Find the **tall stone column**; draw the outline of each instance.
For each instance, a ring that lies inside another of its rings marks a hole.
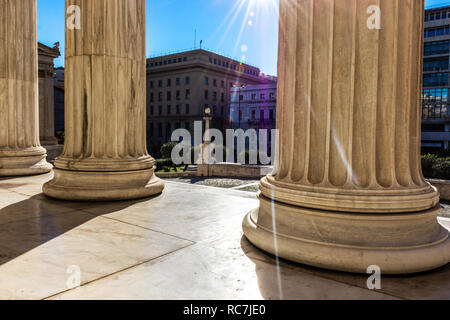
[[[46,162],[46,150],[41,147],[39,140],[38,101],[37,13],[36,0],[0,0],[0,176],[11,176],[39,174],[49,172],[52,166]]]
[[[368,266],[377,265],[384,274],[412,273],[431,269],[447,264],[450,259],[450,245],[449,234],[437,221],[439,193],[423,179],[420,161],[420,110],[421,72],[424,0],[281,0],[280,11],[279,75],[277,125],[280,131],[279,159],[274,173],[262,179],[260,186],[260,207],[246,217],[243,224],[245,235],[255,245],[280,257],[314,266],[344,271],[366,273]],[[368,7],[375,4],[381,9],[381,29],[368,28]]]
[[[147,153],[146,140],[145,83],[146,79],[145,36],[146,9],[144,0],[66,0],[66,8],[72,5],[79,6],[81,14],[81,28],[72,30],[66,28],[65,69],[65,144],[63,153],[55,162],[55,178],[43,186],[44,193],[48,196],[61,199],[97,201],[133,199],[146,197],[161,193],[164,187],[163,182],[154,176],[154,159]]]

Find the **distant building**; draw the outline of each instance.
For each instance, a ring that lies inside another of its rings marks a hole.
[[[147,60],[147,128],[148,146],[151,153],[157,155],[162,144],[170,141],[173,130],[180,128],[185,128],[193,133],[194,121],[202,121],[205,108],[209,107],[212,112],[212,127],[222,130],[230,127],[230,91],[233,86],[252,84],[261,84],[274,83],[273,79],[263,76],[257,68],[206,50],[200,49],[151,58]]]
[[[422,149],[425,151],[431,151],[444,148],[449,150],[450,132],[450,115],[448,95],[450,86],[449,79],[450,37],[450,6],[445,6],[426,10],[425,15],[424,46],[423,75],[422,116]]]
[[[276,124],[276,102],[277,86],[276,82],[271,84],[255,85],[249,85],[242,87],[231,89],[231,101],[230,105],[231,125],[233,129],[241,128],[245,130],[253,128],[254,129],[274,129]]]
[[[54,80],[55,74],[54,63],[54,59],[60,56],[59,44],[57,44],[53,47],[49,47],[41,43],[38,43],[38,67],[39,89],[39,123],[40,143],[47,151],[47,160],[52,161],[59,155],[62,150],[62,146],[58,145],[58,142],[55,136],[55,112],[54,89]]]

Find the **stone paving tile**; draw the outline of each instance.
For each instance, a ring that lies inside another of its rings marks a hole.
[[[232,300],[241,299],[390,299],[396,298],[384,294],[325,279],[320,277],[282,266],[278,269],[276,264],[250,259],[240,251],[231,251],[212,248],[198,244],[166,256],[94,282],[75,290],[69,291],[52,298],[57,299],[187,299],[228,299]]]
[[[255,195],[233,190],[224,190],[213,188],[197,186],[186,188],[186,184],[167,182],[166,189],[163,194],[149,201],[143,201],[121,210],[111,210],[109,214],[104,212],[104,208],[95,207],[83,209],[83,211],[97,214],[101,214],[105,217],[125,222],[194,241],[213,244],[218,247],[224,247],[227,238],[239,239],[242,231],[242,222],[245,214],[259,205]]]
[[[180,249],[193,244],[191,242],[113,220],[95,216],[79,211],[74,211],[67,214],[35,219],[30,219],[8,223],[0,226],[0,299],[42,299],[67,290],[67,283],[71,275],[67,273],[73,265],[81,270],[81,282],[86,283],[120,271]]]

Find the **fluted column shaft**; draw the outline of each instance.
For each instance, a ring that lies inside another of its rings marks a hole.
[[[40,146],[39,137],[38,101],[37,36],[37,17],[36,0],[0,0],[0,176],[7,176],[37,174],[51,171],[51,166],[45,161],[46,151]]]
[[[147,152],[146,146],[145,85],[145,33],[146,9],[145,0],[66,0],[66,8],[72,5],[79,6],[81,14],[81,29],[66,30],[65,59],[65,142],[63,154],[54,162],[57,170],[53,189],[71,182],[62,179],[70,172],[85,172],[97,173],[96,180],[97,189],[111,188],[111,181],[115,181],[112,187],[117,189],[112,196],[96,195],[91,193],[75,196],[75,200],[104,200],[141,197],[161,192],[163,183],[153,175],[154,160]],[[67,198],[72,196],[62,194],[45,186],[43,191],[54,197]],[[130,194],[122,190],[128,184],[131,188],[140,174],[141,176]],[[78,186],[82,179],[77,182],[76,174],[72,187]],[[145,179],[152,184],[152,188],[147,187]],[[148,175],[142,175],[139,171],[145,171]]]
[[[450,261],[450,245],[449,234],[437,221],[439,194],[422,176],[420,161],[420,108],[422,44],[424,12],[424,0],[280,0],[279,72],[277,116],[277,126],[280,131],[279,154],[274,173],[262,179],[260,185],[260,206],[245,218],[243,225],[246,236],[256,246],[284,258],[324,268],[365,273],[369,266],[378,265],[383,273],[409,273],[427,270],[444,265]],[[369,7],[376,5],[380,10],[381,28],[371,28]]]
[[[421,57],[423,29],[423,1],[411,0],[347,0],[343,1],[327,0],[308,0],[304,1],[283,1],[280,12],[280,30],[279,111],[278,126],[280,130],[280,156],[278,173],[262,182],[262,191],[265,196],[290,204],[343,211],[370,212],[407,212],[424,210],[434,206],[438,201],[438,195],[423,178],[420,163],[420,121]],[[369,29],[367,25],[367,7],[376,4],[381,10],[381,30]],[[360,199],[362,203],[354,203],[354,199]],[[294,189],[291,194],[286,189]]]

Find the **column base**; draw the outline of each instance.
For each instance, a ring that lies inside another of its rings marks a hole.
[[[46,161],[46,150],[41,147],[36,147],[23,150],[12,150],[0,151],[0,177],[19,176],[25,176],[42,174],[50,172],[53,166]]]
[[[110,201],[131,200],[150,197],[161,193],[165,187],[164,182],[154,175],[154,169],[130,171],[103,172],[71,171],[54,168],[55,175],[54,178],[43,186],[43,191],[47,196],[61,200],[78,201]]]
[[[251,243],[265,251],[285,259],[304,264],[327,269],[366,274],[368,266],[375,265],[380,267],[382,274],[410,274],[434,269],[445,265],[450,262],[450,240],[448,231],[438,223],[437,216],[440,210],[440,205],[422,212],[401,214],[371,214],[341,213],[303,208],[279,203],[260,195],[260,207],[249,213],[244,219],[243,228],[245,235]]]

